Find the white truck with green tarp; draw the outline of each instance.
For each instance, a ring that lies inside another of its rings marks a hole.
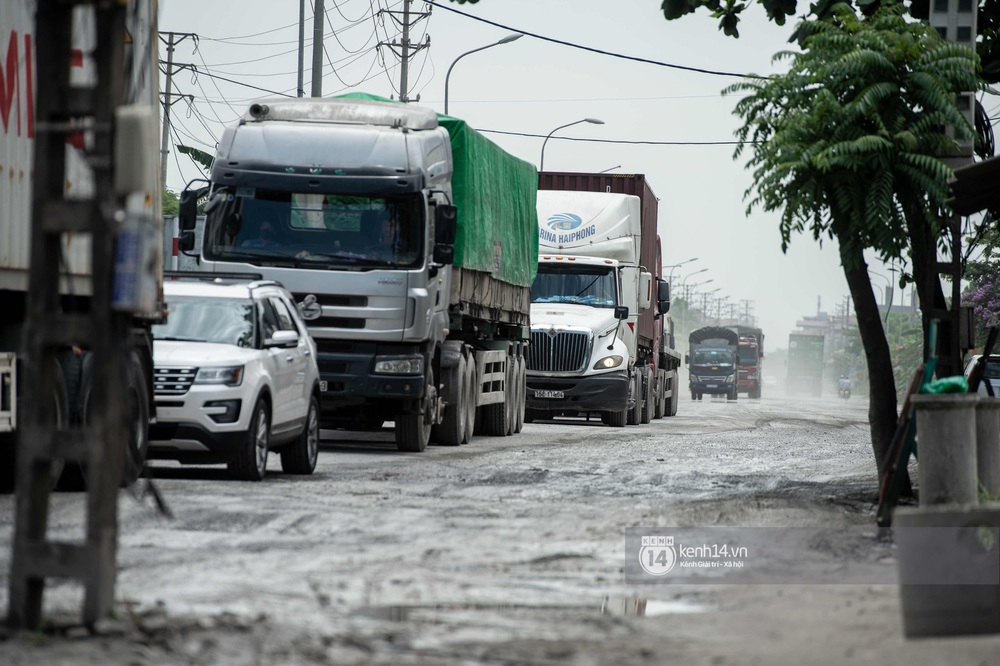
[[[392,420],[398,449],[419,452],[431,441],[453,445],[469,441],[475,431],[498,436],[518,432],[523,424],[525,389],[524,349],[529,337],[530,288],[537,269],[536,171],[534,166],[509,154],[461,121],[426,108],[355,94],[330,99],[268,99],[252,103],[243,117],[223,133],[207,187],[183,193],[180,213],[181,249],[192,250],[196,200],[206,200],[200,257],[202,271],[255,273],[282,282],[295,296],[317,344],[322,394],[322,427],[370,430]]]

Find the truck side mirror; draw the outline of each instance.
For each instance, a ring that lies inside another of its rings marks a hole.
[[[196,228],[197,208],[197,201],[202,191],[187,189],[182,191],[179,197],[179,227],[182,232],[192,232]],[[192,234],[192,248],[193,246],[193,232]]]
[[[188,253],[194,251],[195,241],[195,232],[192,230],[184,230],[186,231],[181,231],[178,237],[178,250],[185,253]]]
[[[456,236],[457,224],[457,207],[453,205],[443,204],[438,204],[435,208],[435,244],[454,245]]]
[[[689,354],[685,354],[685,363],[686,365],[690,365],[690,358]]]
[[[454,260],[454,245],[448,244],[436,243],[433,249],[433,260],[435,263],[447,265],[453,264]]]
[[[628,319],[629,313],[627,306],[617,306],[614,310],[614,315],[615,319],[620,320],[624,320]]]
[[[658,280],[658,310],[660,314],[666,314],[670,309],[670,283],[664,280]]]

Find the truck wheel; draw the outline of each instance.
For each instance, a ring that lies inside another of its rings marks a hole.
[[[631,384],[631,395],[634,399],[634,404],[632,408],[627,410],[627,425],[635,425],[639,424],[641,417],[642,398],[641,385],[641,375],[639,371],[635,371],[633,377]]]
[[[254,481],[261,481],[265,476],[269,449],[270,419],[268,404],[264,398],[260,397],[256,402],[242,448],[236,459],[229,463],[227,467],[230,477],[237,480]]]
[[[483,420],[484,434],[491,436],[504,436],[509,433],[510,415],[510,405],[511,401],[510,396],[510,367],[508,363],[505,375],[505,396],[503,402],[487,404],[482,407],[482,416]]]
[[[738,398],[738,392],[736,388],[733,388],[729,394],[728,399],[731,401],[736,401]]]
[[[394,432],[398,451],[413,452],[423,452],[430,441],[431,425],[425,416],[430,410],[436,397],[436,388],[434,382],[432,369],[428,367],[425,385],[425,396],[420,402],[420,408],[417,413],[396,415],[395,426]]]
[[[465,436],[462,443],[468,443],[472,441],[474,435],[476,424],[477,405],[479,392],[478,378],[474,354],[470,351],[469,355],[467,359],[466,376],[467,399],[464,406],[465,430]]]
[[[513,434],[516,425],[515,406],[517,397],[515,359],[512,355],[508,354],[505,371],[505,385],[504,383],[505,425],[504,436],[509,436]]]
[[[692,401],[696,401],[698,398],[697,393],[693,391],[691,393],[691,399]]]
[[[293,443],[280,450],[280,459],[283,472],[290,474],[308,475],[313,473],[317,464],[320,434],[319,421],[319,404],[315,396],[311,396],[305,424],[302,432]]]
[[[622,428],[626,425],[628,410],[606,412],[602,415],[602,420],[605,420],[603,417],[606,415],[606,422],[610,427]]]
[[[679,401],[679,392],[676,386],[676,371],[675,369],[674,374],[675,381],[671,384],[674,386],[671,397],[667,399],[665,410],[665,415],[668,417],[672,417],[676,415]]]
[[[466,402],[468,397],[467,384],[467,366],[465,357],[461,357],[458,365],[448,369],[447,379],[450,384],[451,393],[458,397],[453,403],[445,406],[442,423],[435,427],[435,441],[440,444],[450,446],[457,446],[466,438],[467,408]]]
[[[651,373],[649,367],[645,366],[642,370],[641,375],[641,389],[640,396],[642,400],[640,411],[640,422],[643,424],[650,424],[652,416],[653,402],[655,398],[655,394],[651,379]]]
[[[656,388],[654,398],[654,402],[653,419],[660,419],[664,416],[666,407],[665,397],[667,380],[665,373],[661,370],[657,375]]]
[[[520,433],[523,428],[525,416],[526,390],[526,364],[523,357],[517,357],[515,366],[516,372],[516,378],[517,396],[514,407],[515,423],[514,433]]]

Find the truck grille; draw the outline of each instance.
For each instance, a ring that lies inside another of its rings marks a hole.
[[[155,367],[154,372],[154,393],[158,396],[171,396],[184,395],[194,382],[198,369],[194,367]]]
[[[546,330],[540,330],[531,332],[531,343],[528,348],[527,359],[527,368],[534,371],[547,372],[578,372],[583,370],[590,355],[591,337],[590,332],[567,331],[557,332],[553,335]]]

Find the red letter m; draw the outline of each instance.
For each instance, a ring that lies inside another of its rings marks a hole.
[[[5,133],[9,131],[10,116],[15,97],[19,92],[18,48],[17,49],[18,36],[16,31],[11,31],[7,52],[6,63],[6,70],[0,66],[0,118],[3,124]],[[20,114],[18,106],[14,108],[17,124],[17,134],[21,134]]]

